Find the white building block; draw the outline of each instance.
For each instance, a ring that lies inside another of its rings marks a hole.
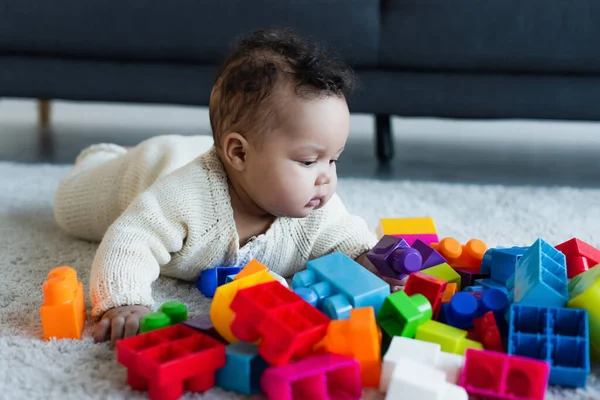
[[[267,272],[278,281],[285,287],[289,289],[289,286],[286,280],[286,279],[270,270]]]

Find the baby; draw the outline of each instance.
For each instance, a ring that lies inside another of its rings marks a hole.
[[[336,166],[349,134],[349,113],[346,97],[355,87],[355,76],[348,66],[317,45],[299,38],[289,29],[268,29],[256,32],[240,40],[219,71],[210,96],[210,118],[213,136],[161,136],[152,138],[131,149],[111,144],[98,144],[85,149],[77,158],[74,166],[61,183],[55,198],[55,218],[64,231],[83,239],[101,241],[92,265],[90,281],[92,318],[99,322],[94,328],[95,341],[116,340],[137,334],[141,317],[150,311],[153,302],[151,285],[161,274],[193,282],[204,269],[227,265],[243,266],[255,257],[276,273],[288,278],[305,267],[307,261],[339,250],[373,271],[365,255],[378,241],[364,220],[349,213],[336,193],[337,180]]]

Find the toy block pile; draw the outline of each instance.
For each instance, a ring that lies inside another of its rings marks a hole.
[[[544,399],[547,386],[586,387],[591,358],[600,361],[600,264],[600,251],[576,238],[553,247],[540,238],[529,246],[489,248],[477,238],[462,244],[453,238],[438,238],[432,218],[383,219],[377,229],[381,241],[366,255],[382,276],[406,280],[405,290],[391,293],[389,284],[339,251],[308,262],[305,270],[293,275],[290,287],[255,259],[241,269],[206,272],[210,284],[199,282],[199,288],[213,297],[209,315],[181,322],[184,317],[180,304],[167,302],[157,313],[149,314],[146,333],[117,342],[118,361],[128,368],[128,381],[135,389],[146,389],[152,399],[176,399],[186,390],[201,392],[214,386],[248,395],[262,392],[268,399],[360,399],[366,387],[385,393],[386,399],[463,400],[470,398],[529,400]]]

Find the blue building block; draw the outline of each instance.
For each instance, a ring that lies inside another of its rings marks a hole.
[[[479,285],[475,285],[471,286],[468,286],[463,289],[464,292],[483,291],[485,289],[483,286]]]
[[[478,300],[470,293],[462,292],[458,292],[451,298],[450,302],[442,304],[442,305],[438,321],[460,329],[470,329],[473,325],[473,320],[476,316],[478,308]]]
[[[507,280],[507,287],[509,291],[509,301],[525,305],[552,307],[563,307],[568,299],[566,262],[564,254],[539,238],[524,254],[517,263],[514,276]]]
[[[316,307],[319,299],[317,295],[313,290],[308,288],[309,287],[300,287],[293,290],[297,294],[307,302],[313,306]]]
[[[218,267],[209,269],[202,271],[196,282],[196,287],[205,297],[213,297],[218,286],[224,285],[227,281],[227,276],[234,275],[240,272],[242,268],[230,266],[231,267]]]
[[[529,248],[530,247],[513,247],[509,248],[499,247],[495,247],[487,250],[483,258],[480,273],[485,273],[490,274],[492,279],[502,284],[505,284],[507,280],[515,271],[516,263]]]
[[[261,358],[259,354],[257,345],[245,342],[237,342],[226,347],[226,365],[218,370],[216,374],[216,385],[223,389],[249,395],[260,392],[260,379],[263,372],[268,367],[268,363]]]
[[[377,316],[385,299],[390,293],[390,285],[341,252],[335,252],[325,256],[309,261],[306,270],[296,273],[293,277],[291,286],[295,289],[306,287],[311,289],[317,294],[318,300],[317,307],[332,319],[345,319],[349,317],[351,309],[372,306]]]
[[[508,354],[520,355],[547,361],[550,365],[549,384],[571,387],[586,387],[590,369],[589,338],[589,324],[587,310],[555,307],[540,307],[517,304],[512,304],[510,308],[509,334],[507,350]]]
[[[485,289],[494,289],[499,290],[505,293],[506,294],[508,294],[508,290],[506,286],[492,279],[488,278],[483,278],[485,279],[476,279],[474,283],[474,284],[478,286],[481,286]]]

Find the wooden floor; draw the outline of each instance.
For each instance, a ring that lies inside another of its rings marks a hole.
[[[396,157],[388,167],[382,167],[375,158],[373,117],[367,115],[353,115],[351,136],[339,166],[339,176],[346,177],[427,180],[451,182],[517,185],[565,185],[581,187],[600,187],[600,123],[581,123],[526,121],[503,121],[489,122],[396,118],[392,121],[395,137]],[[38,104],[31,100],[0,99],[0,161],[65,164],[71,163],[82,149],[94,143],[109,142],[130,146],[154,135],[171,134],[211,134],[207,109],[178,107],[59,102],[52,102],[47,128],[40,128],[37,122]]]

